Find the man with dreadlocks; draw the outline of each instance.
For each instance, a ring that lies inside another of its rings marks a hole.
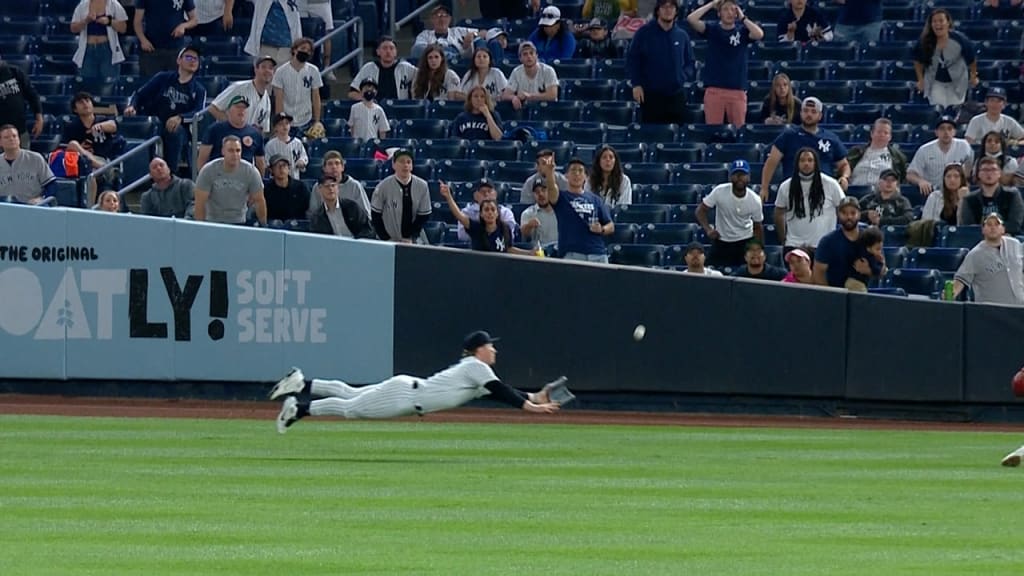
[[[838,181],[821,172],[818,156],[813,149],[805,147],[798,150],[792,176],[780,184],[776,200],[774,217],[779,243],[785,247],[784,254],[799,247],[812,254],[821,238],[836,228],[837,217],[836,210],[845,195]]]

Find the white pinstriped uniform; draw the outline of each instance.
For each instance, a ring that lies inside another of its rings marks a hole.
[[[490,394],[484,385],[498,379],[490,366],[473,356],[467,356],[457,363],[426,379],[405,375],[395,376],[377,384],[360,387],[353,387],[341,381],[313,379],[311,392],[313,396],[328,396],[310,403],[309,412],[312,416],[340,416],[350,419],[382,419],[441,411],[457,407],[474,399]]]
[[[969,173],[970,164],[973,163],[974,155],[972,148],[966,140],[959,138],[954,138],[948,151],[944,152],[939,148],[938,140],[933,140],[921,146],[916,152],[908,167],[908,171],[914,172],[929,182],[936,188],[941,189],[943,182],[943,175],[945,167],[952,163],[962,164]]]

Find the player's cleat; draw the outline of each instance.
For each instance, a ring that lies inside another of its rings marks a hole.
[[[270,393],[269,398],[273,400],[285,395],[296,394],[300,393],[303,389],[305,385],[304,376],[302,372],[299,368],[292,368],[291,371],[274,386]]]
[[[293,423],[298,420],[298,400],[293,396],[287,396],[284,401],[281,409],[277,417],[276,425],[279,433],[282,434],[286,433],[286,429]]]
[[[1023,457],[1024,457],[1024,445],[1009,454],[1002,459],[1001,464],[1008,467],[1016,467],[1020,465]]]

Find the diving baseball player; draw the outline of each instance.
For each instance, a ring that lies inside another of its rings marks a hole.
[[[404,375],[395,376],[377,384],[354,388],[341,381],[314,379],[307,384],[301,371],[295,368],[275,385],[270,394],[271,399],[286,396],[277,419],[278,433],[285,433],[287,428],[305,416],[340,416],[350,419],[380,419],[434,412],[454,408],[480,397],[490,394],[494,399],[529,412],[550,414],[559,410],[560,406],[574,398],[565,385],[565,377],[547,385],[538,393],[524,393],[501,382],[492,370],[497,352],[493,344],[497,340],[484,331],[476,331],[465,337],[463,345],[463,357],[458,363],[425,379]],[[321,398],[307,403],[300,403],[296,396],[308,387],[311,396]]]

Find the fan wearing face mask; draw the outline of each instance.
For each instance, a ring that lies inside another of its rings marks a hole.
[[[291,48],[291,57],[288,63],[281,66],[275,71],[272,83],[274,98],[274,115],[285,113],[293,117],[293,136],[300,132],[312,131],[317,125],[322,129],[320,122],[321,106],[320,89],[323,85],[321,74],[318,68],[310,62],[314,49],[313,40],[304,37],[294,41]]]
[[[362,102],[353,104],[351,108],[348,122],[351,138],[369,140],[386,138],[389,131],[389,122],[384,110],[376,103],[377,91],[377,85],[372,79],[366,78],[360,84],[360,90],[362,94]]]

